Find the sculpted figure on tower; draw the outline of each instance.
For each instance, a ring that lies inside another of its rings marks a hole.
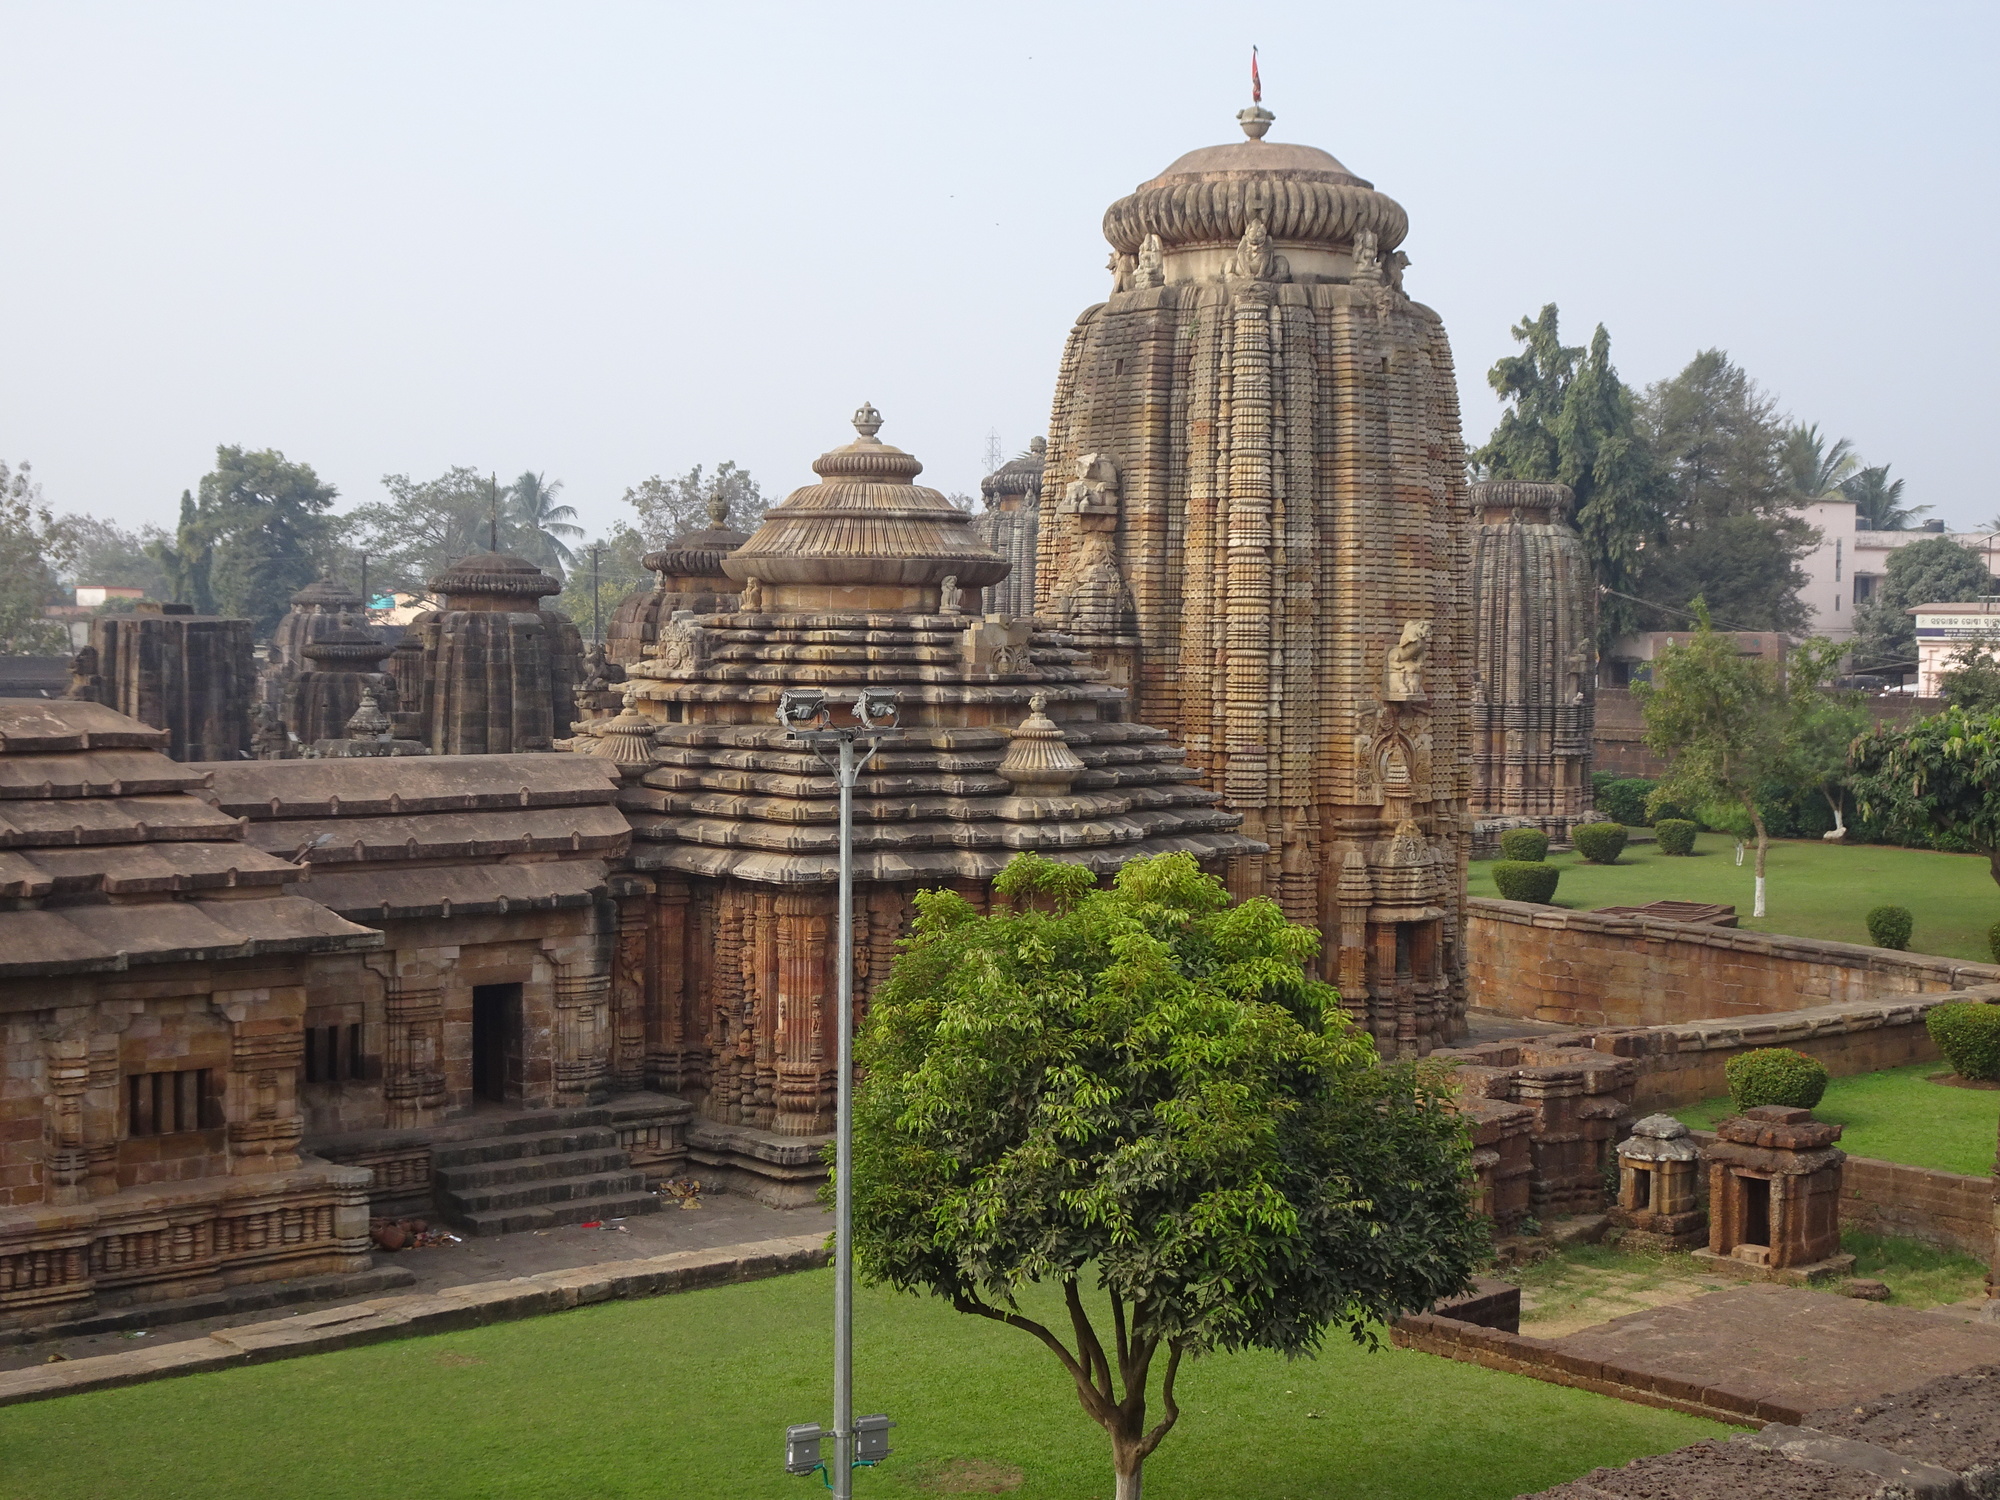
[[[1063,353],[1050,426],[1047,472],[1079,479],[1043,490],[1038,531],[1037,613],[1054,618],[1114,681],[1131,684],[1133,718],[1166,727],[1268,852],[1238,856],[1228,877],[1239,895],[1266,894],[1326,935],[1321,967],[1388,1056],[1422,1053],[1463,1033],[1462,922],[1470,697],[1469,514],[1450,348],[1437,315],[1402,292],[1404,209],[1321,149],[1264,140],[1271,116],[1255,109],[1242,120],[1248,140],[1191,152],[1108,209],[1103,223],[1117,269],[1110,298],[1081,315]],[[1104,495],[1073,499],[1078,484],[1102,475]]]

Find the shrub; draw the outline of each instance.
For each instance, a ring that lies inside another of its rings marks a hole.
[[[1647,826],[1650,821],[1645,804],[1655,786],[1652,781],[1639,778],[1609,780],[1598,789],[1596,803],[1599,812],[1607,819],[1625,826]]]
[[[1819,1104],[1829,1081],[1828,1071],[1818,1060],[1790,1048],[1761,1048],[1748,1051],[1728,1061],[1724,1073],[1734,1107],[1739,1111],[1765,1105],[1810,1109]]]
[[[2000,922],[1996,922],[1989,930],[1988,935],[1989,950],[1995,963],[2000,965]]]
[[[1663,855],[1685,856],[1692,854],[1697,834],[1697,824],[1691,820],[1676,818],[1667,818],[1656,821],[1654,827],[1658,848]]]
[[[1613,822],[1576,825],[1570,834],[1575,847],[1589,863],[1614,864],[1625,847],[1629,835],[1625,827]]]
[[[1872,909],[1865,916],[1866,925],[1872,941],[1878,947],[1896,950],[1908,950],[1915,920],[1908,909],[1893,905],[1883,905]]]
[[[1516,862],[1540,862],[1546,859],[1550,841],[1546,834],[1534,828],[1513,828],[1502,833],[1499,842],[1502,859]]]
[[[2000,1080],[2000,1006],[1973,1002],[1950,1002],[1933,1007],[1926,1016],[1926,1027],[1932,1039],[1960,1077],[1970,1080]]]
[[[1542,862],[1503,860],[1492,865],[1492,875],[1501,897],[1506,900],[1543,904],[1548,903],[1555,892],[1561,872],[1558,866]]]

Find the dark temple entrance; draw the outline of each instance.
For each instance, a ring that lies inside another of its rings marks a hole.
[[[522,1091],[521,1016],[522,985],[518,983],[476,986],[473,991],[472,1058],[472,1091],[478,1099],[499,1102],[519,1099]]]

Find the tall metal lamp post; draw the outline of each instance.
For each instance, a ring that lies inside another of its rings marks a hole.
[[[853,875],[853,793],[860,770],[874,758],[881,741],[896,734],[897,698],[893,691],[863,688],[850,703],[817,690],[784,690],[780,697],[778,720],[788,729],[787,739],[809,743],[835,773],[838,790],[837,1051],[834,1414],[830,1433],[813,1423],[795,1425],[787,1429],[787,1470],[806,1474],[825,1467],[834,1500],[852,1500],[852,1469],[887,1457],[889,1420],[884,1414],[854,1418],[852,1380],[853,1310],[852,1219]],[[851,708],[857,727],[829,728],[835,701]],[[835,1443],[830,1465],[820,1455],[821,1440],[830,1435]]]

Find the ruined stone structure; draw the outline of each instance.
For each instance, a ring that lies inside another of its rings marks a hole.
[[[1475,518],[1472,580],[1473,622],[1472,781],[1469,806],[1475,822],[1475,857],[1490,857],[1504,828],[1530,825],[1563,840],[1575,824],[1593,820],[1591,769],[1595,683],[1595,586],[1581,540],[1567,521],[1574,498],[1567,486],[1490,480],[1471,486],[1471,507]]]
[[[1134,694],[1133,717],[1165,728],[1268,852],[1244,856],[1229,872],[1233,891],[1275,897],[1288,915],[1326,933],[1323,967],[1387,1054],[1422,1053],[1461,1034],[1465,995],[1461,915],[1471,700],[1470,525],[1450,349],[1437,315],[1403,294],[1405,211],[1322,150],[1261,140],[1271,116],[1255,109],[1243,118],[1250,140],[1191,152],[1109,209],[1103,225],[1114,250],[1111,298],[1081,315],[1064,352],[1053,405],[1038,537],[1037,607]]]
[[[251,752],[252,706],[259,691],[253,654],[253,621],[197,616],[184,605],[145,606],[131,615],[99,616],[91,623],[91,643],[72,660],[70,699],[101,704],[168,733],[164,748],[171,759],[183,761],[243,758]]]
[[[975,531],[985,545],[1008,561],[1012,569],[1007,577],[988,587],[983,606],[990,612],[1009,618],[1032,616],[1036,607],[1037,536],[1047,443],[1043,436],[1032,439],[1028,450],[989,475],[980,484],[985,509],[974,520]]]
[[[1843,1127],[1813,1120],[1810,1110],[1761,1105],[1718,1123],[1714,1138],[1700,1152],[1709,1179],[1709,1242],[1692,1253],[1706,1268],[1749,1279],[1805,1280],[1846,1273],[1855,1259],[1840,1252],[1841,1167],[1846,1155],[1835,1146]]]
[[[1475,1181],[1479,1203],[1504,1234],[1525,1211],[1545,1224],[1556,1219],[1604,1212],[1607,1170],[1630,1115],[1637,1073],[1632,1060],[1591,1049],[1585,1037],[1519,1039],[1448,1051],[1462,1114],[1468,1118],[1473,1133]]]
[[[561,582],[520,557],[488,552],[463,557],[427,585],[444,600],[441,607],[415,619],[406,634],[417,643],[407,654],[399,650],[392,670],[402,699],[394,721],[399,735],[425,742],[437,755],[502,754],[549,750],[574,719],[576,690],[584,675],[582,637],[566,615],[539,607],[538,599],[560,592]]]
[[[641,563],[658,576],[651,592],[635,594],[620,604],[606,626],[604,646],[607,660],[620,668],[643,660],[657,637],[659,626],[681,609],[704,613],[728,609],[734,605],[736,585],[723,571],[722,560],[750,538],[730,525],[729,502],[719,493],[710,500],[707,527],[682,532],[662,550],[645,554]]]
[[[692,1160],[754,1179],[745,1185],[776,1201],[800,1201],[818,1170],[809,1145],[832,1126],[836,791],[826,766],[775,719],[784,688],[818,688],[837,698],[866,686],[898,694],[902,730],[870,763],[856,797],[857,996],[862,1000],[885,975],[920,888],[947,886],[984,905],[994,876],[1017,851],[1038,850],[1109,873],[1136,855],[1186,850],[1212,866],[1259,852],[1212,792],[1198,788],[1163,731],[1128,721],[1122,695],[1061,638],[1019,620],[964,612],[976,591],[1003,580],[1008,567],[940,492],[913,484],[921,463],[875,437],[881,418],[867,407],[855,419],[860,438],[814,462],[822,481],[794,492],[725,563],[742,586],[738,610],[705,615],[682,612],[662,625],[649,658],[628,668],[628,706],[617,719],[585,725],[570,749],[620,765],[629,779],[622,800],[636,835],[629,865],[651,879],[650,917],[630,931],[653,989],[641,1051],[648,1083],[697,1102],[703,1118],[689,1137]]]

